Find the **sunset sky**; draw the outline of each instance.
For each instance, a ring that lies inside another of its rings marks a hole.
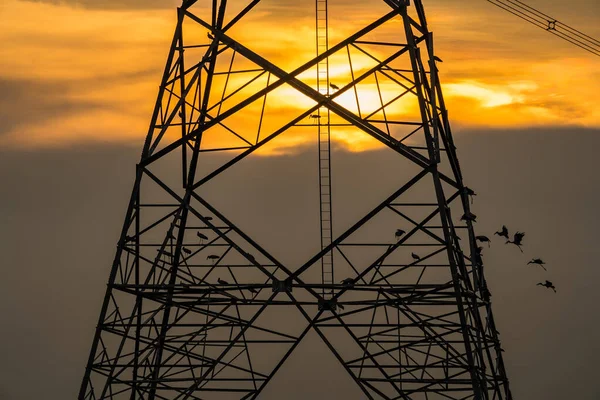
[[[32,147],[65,146],[85,142],[141,144],[147,129],[175,23],[175,0],[150,1],[4,0],[0,6],[1,27],[0,70],[1,106],[0,145],[4,147]],[[600,127],[599,95],[597,88],[600,81],[600,59],[538,29],[482,0],[455,1],[428,0],[425,4],[431,29],[435,33],[436,53],[445,61],[440,66],[442,83],[454,128],[557,126],[573,125],[588,127]],[[233,37],[288,71],[313,57],[314,50],[314,31],[313,2],[264,0],[246,19],[244,29],[236,31]],[[332,0],[330,7],[331,45],[380,16],[387,6],[378,1]],[[593,36],[600,37],[600,25],[596,22],[600,6],[595,0],[576,0],[568,2],[535,0],[528,3]],[[363,142],[340,134],[336,138],[353,151],[362,150]],[[306,102],[301,96],[285,93],[279,100],[287,99],[291,107],[304,107]],[[332,65],[332,80],[345,81],[344,71],[337,74],[335,61]],[[288,138],[292,144],[304,140]]]
[[[0,0],[0,183],[0,251],[2,255],[0,299],[0,400],[74,399],[82,377],[122,224],[176,21],[177,0]],[[493,237],[491,247],[485,249],[485,274],[493,296],[494,312],[515,400],[598,400],[600,395],[598,376],[600,280],[598,235],[600,180],[597,150],[600,144],[600,59],[482,0],[423,0],[436,46],[443,89],[465,182],[478,192],[471,209],[478,215],[477,233]],[[278,147],[249,158],[214,186],[215,199],[231,209],[231,220],[253,227],[265,248],[283,252],[305,240],[318,219],[317,148],[315,130],[309,127],[306,135],[292,133],[277,139]],[[314,0],[264,0],[231,36],[288,72],[314,56]],[[333,131],[333,196],[338,205],[362,212],[371,197],[386,190],[383,182],[409,172],[395,167],[396,154],[350,132]],[[261,400],[280,400],[285,392],[291,400],[334,398],[362,399],[342,392],[348,378],[335,359],[321,359],[324,347],[311,341]],[[600,38],[600,0],[526,0],[527,3],[594,37]],[[331,45],[385,13],[381,0],[331,0]],[[274,117],[274,124],[304,111],[311,102],[286,88],[272,97],[284,112]],[[502,225],[527,232],[523,254],[492,235]],[[345,84],[348,73],[340,64],[332,64],[332,81]],[[548,272],[529,268],[526,260],[537,256],[547,261]],[[543,278],[556,283],[558,294],[535,286]],[[165,176],[180,176],[179,163],[164,167]],[[206,163],[227,162],[224,154],[217,154]],[[200,39],[206,40],[206,30],[199,30]]]

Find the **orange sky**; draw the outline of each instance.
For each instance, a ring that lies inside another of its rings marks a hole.
[[[68,2],[3,0],[0,6],[0,41],[0,79],[4,124],[0,125],[0,147],[63,146],[81,142],[121,142],[141,145],[146,132],[175,22],[175,10],[167,8],[89,7]],[[427,0],[425,4],[431,29],[435,32],[437,54],[445,61],[440,66],[442,83],[452,123],[457,128],[578,125],[600,127],[600,111],[597,106],[600,99],[600,59],[554,37],[500,10],[483,0],[457,1]],[[265,0],[246,21],[245,30],[231,33],[237,39],[284,69],[290,70],[311,58],[314,52],[312,1],[300,2]],[[379,1],[331,0],[331,43],[335,43],[380,15]],[[568,3],[528,1],[533,5],[595,37],[600,37],[599,6],[592,0],[579,0]],[[353,150],[369,148],[369,141],[339,130],[333,137]],[[277,99],[290,109],[307,106],[312,103],[284,90]],[[291,135],[279,143],[284,147],[292,147],[303,143],[302,137]],[[332,66],[332,80],[346,81],[346,70]]]

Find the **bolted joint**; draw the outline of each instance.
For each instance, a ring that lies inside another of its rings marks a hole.
[[[288,278],[282,281],[275,278],[274,278],[272,282],[272,290],[274,293],[278,293],[282,292],[287,293],[291,293],[292,291],[292,279]]]

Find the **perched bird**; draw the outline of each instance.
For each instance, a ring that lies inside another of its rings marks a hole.
[[[220,256],[216,255],[208,255],[207,258],[207,260],[214,260],[212,261],[220,259]]]
[[[338,307],[342,310],[346,309],[345,308],[342,304],[338,303],[337,306]]]
[[[471,204],[473,204],[473,200],[474,196],[478,196],[477,195],[473,190],[468,187],[466,187],[464,188],[465,192],[470,199],[471,200]]]
[[[168,256],[169,257],[173,257],[173,254],[165,250],[157,249],[157,251],[164,255]]]
[[[541,266],[543,269],[547,271],[548,270],[544,267],[545,263],[542,259],[536,258],[537,259],[533,259],[526,264],[528,265],[533,264]]]
[[[487,243],[489,248],[490,246],[491,240],[486,236],[480,235],[482,236],[476,236],[476,240],[482,243]]]
[[[556,289],[552,282],[551,282],[547,280],[543,283],[539,283],[536,285],[541,286],[542,286],[546,288],[551,289],[556,293]]]
[[[345,286],[354,286],[354,284],[355,280],[352,278],[347,278],[340,282]]]
[[[331,90],[332,89],[338,91],[336,90],[340,90],[340,88],[336,85],[332,83],[330,83]]]
[[[248,291],[254,294],[257,294],[258,292],[258,290],[252,287],[248,287]]]
[[[208,39],[213,40],[216,38],[209,32],[207,32],[207,35]]]
[[[208,240],[208,237],[200,232],[197,232],[197,235],[201,242],[202,243],[203,241]]]
[[[230,284],[226,281],[220,278],[219,277],[217,282],[222,285],[227,285]]]
[[[395,233],[395,238],[398,240],[405,234],[407,233],[405,231],[401,229],[397,229]]]
[[[439,58],[440,57],[435,56],[434,55],[433,59],[438,62],[442,62],[444,61]]]
[[[525,233],[523,232],[518,232],[514,234],[514,236],[513,241],[508,240],[507,239],[506,244],[513,244],[517,246],[523,254],[523,251],[521,247],[522,245],[522,241],[525,235]]]
[[[321,119],[321,116],[316,114],[313,114],[308,117],[316,122],[315,123]]]
[[[476,252],[476,256],[475,254],[476,260],[476,262],[481,265],[483,262],[482,255],[483,247],[477,247]]]
[[[204,218],[206,221],[211,221],[214,219],[212,217],[208,216]]]
[[[474,214],[470,212],[466,212],[461,218],[461,221],[465,221],[476,222],[477,216]]]
[[[503,224],[502,230],[497,232],[495,232],[495,235],[506,238],[508,241],[509,237],[509,233],[507,227],[504,225]]]
[[[257,262],[256,261],[254,256],[249,253],[246,253],[246,258],[252,262],[253,263]]]
[[[192,251],[184,247],[182,247],[183,254],[184,253],[188,255],[192,254]]]
[[[417,261],[421,260],[421,257],[413,252],[411,255],[413,259]]]

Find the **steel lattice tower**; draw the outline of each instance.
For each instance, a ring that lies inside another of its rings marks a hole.
[[[248,0],[238,9],[224,0],[205,1],[183,0],[151,123],[136,172],[136,178],[78,399],[256,399],[309,332],[315,332],[356,384],[356,389],[369,399],[511,399],[482,264],[475,237],[468,188],[464,187],[437,71],[432,34],[428,29],[421,0],[382,0],[387,12],[338,44],[318,50],[315,58],[289,73],[234,39],[232,33],[261,2]],[[201,192],[253,153],[293,129],[323,132],[331,129],[342,127],[370,136],[395,155],[411,177],[350,226],[338,230],[312,257],[297,265],[285,265],[241,228]],[[280,89],[293,90],[313,104],[283,121],[269,119],[269,102]],[[347,56],[349,81],[330,91],[329,60],[340,55]],[[268,315],[275,309],[297,314],[305,324],[296,331]],[[214,152],[232,155],[219,165],[203,165],[204,159]],[[365,85],[377,92],[366,102],[361,98]],[[327,78],[313,80],[323,64],[327,63]],[[370,61],[355,69],[352,62],[359,56]],[[256,118],[257,126],[248,123],[248,114]],[[331,278],[323,273],[331,262]],[[402,112],[414,105],[414,114]],[[333,280],[333,258],[337,277]]]

